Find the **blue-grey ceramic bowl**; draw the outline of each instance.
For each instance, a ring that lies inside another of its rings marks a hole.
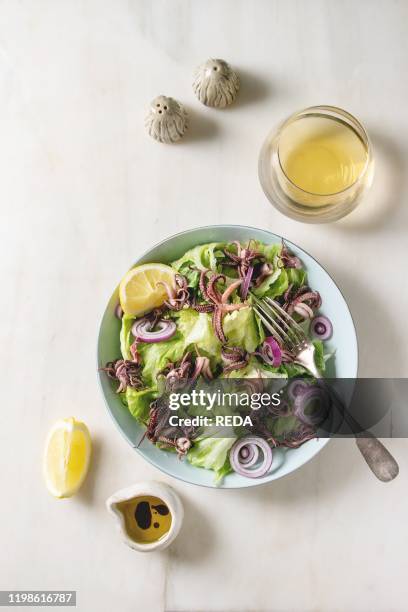
[[[314,258],[290,241],[286,241],[291,250],[302,260],[307,270],[310,286],[319,291],[323,299],[322,312],[330,318],[333,324],[334,332],[330,341],[325,344],[328,351],[335,351],[335,357],[329,361],[328,376],[343,378],[353,378],[357,377],[358,355],[356,333],[349,309],[338,287],[329,275]],[[214,486],[214,472],[192,466],[186,461],[180,461],[175,454],[160,450],[145,439],[137,449],[137,445],[143,434],[143,429],[122,404],[111,382],[102,371],[98,376],[108,410],[117,427],[129,444],[148,461],[162,471],[174,477],[190,483],[210,487]],[[268,243],[281,242],[281,237],[268,231],[239,225],[219,225],[203,227],[185,231],[169,238],[154,246],[135,261],[133,265],[150,262],[159,262],[168,263],[180,257],[189,249],[197,245],[212,242],[238,240],[244,242],[251,238]],[[329,439],[314,439],[296,449],[275,451],[271,470],[266,476],[256,479],[247,478],[234,473],[227,476],[219,487],[224,488],[236,488],[253,486],[266,483],[284,476],[299,468],[317,454],[327,443]],[[107,305],[100,326],[97,352],[98,368],[120,355],[119,340],[120,323],[114,315],[114,309],[118,302],[118,291],[116,288]]]

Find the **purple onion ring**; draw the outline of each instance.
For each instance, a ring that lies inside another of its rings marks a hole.
[[[245,276],[243,283],[241,287],[241,297],[244,301],[246,299],[253,274],[254,270],[254,267],[250,265]]]
[[[303,423],[308,426],[316,427],[325,419],[328,413],[328,404],[329,400],[327,392],[321,387],[317,385],[313,385],[306,391],[297,396],[294,403],[294,415]],[[311,414],[306,414],[306,410],[310,403],[318,400],[319,404],[318,409]]]
[[[262,354],[263,358],[266,363],[275,367],[279,367],[282,362],[282,351],[280,345],[274,337],[270,336],[265,338],[264,343],[262,349]]]
[[[293,378],[289,384],[287,390],[289,397],[293,402],[296,400],[297,396],[302,395],[308,390],[310,386],[308,382],[307,382],[301,378]]]
[[[315,317],[312,321],[310,326],[310,330],[313,336],[321,340],[325,340],[329,339],[332,335],[333,331],[333,327],[331,321],[326,317],[322,315]]]
[[[131,332],[137,341],[149,343],[155,343],[165,341],[172,337],[176,332],[177,328],[175,322],[170,320],[164,319],[160,320],[155,326],[155,330],[151,331],[152,325],[151,321],[145,318],[138,320],[132,325]]]
[[[122,308],[120,303],[118,303],[115,308],[114,313],[117,319],[121,320],[124,314],[124,312]]]
[[[243,476],[254,478],[258,478],[264,476],[270,469],[272,464],[273,458],[272,450],[268,443],[263,438],[252,436],[246,436],[236,441],[230,451],[229,456],[231,466],[235,472]],[[248,465],[243,465],[239,455],[242,448],[249,445],[253,445],[263,451],[263,460],[260,466],[254,469],[249,469]]]
[[[240,464],[245,466],[246,468],[250,467],[255,464],[258,460],[259,456],[259,451],[258,447],[254,444],[247,444],[244,446],[242,446],[238,454]]]

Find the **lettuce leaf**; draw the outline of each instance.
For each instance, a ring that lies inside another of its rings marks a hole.
[[[218,485],[220,484],[225,476],[233,472],[229,459],[229,456],[227,455],[224,465],[216,472],[216,477],[214,481],[215,484]]]
[[[178,324],[178,328],[180,332],[184,337],[184,343],[185,349],[196,346],[200,353],[211,358],[213,365],[220,360],[221,350],[221,346],[219,341],[215,335],[212,326],[211,319],[211,315],[204,313],[198,313],[192,309],[186,309],[177,314]]]
[[[133,323],[135,319],[132,315],[123,314],[122,321],[120,333],[120,348],[123,359],[128,360],[132,359],[130,351],[130,346],[133,341],[131,334],[131,328]]]
[[[255,320],[258,328],[259,340],[259,347],[264,342],[266,335],[266,333],[261,320],[256,316],[255,315]]]
[[[307,278],[307,274],[305,270],[301,269],[287,268],[286,271],[288,278],[288,283],[293,285],[295,289],[296,289],[306,284]]]
[[[142,359],[142,377],[150,385],[156,384],[159,372],[170,362],[174,363],[180,360],[188,349],[196,346],[201,354],[210,357],[213,366],[220,361],[221,346],[213,331],[211,323],[211,317],[205,313],[199,313],[191,309],[184,309],[173,315],[177,325],[177,332],[172,338],[165,342],[151,343],[139,343],[138,349]]]
[[[257,288],[252,291],[259,297],[266,296],[273,298],[280,296],[285,292],[291,283],[296,289],[306,283],[307,274],[304,269],[281,268],[278,259],[282,248],[281,244],[265,245],[261,243],[257,243],[256,248],[265,255],[268,262],[273,264],[274,268],[274,272]]]
[[[194,466],[213,470],[215,473],[215,483],[219,483],[224,476],[231,471],[228,456],[229,451],[237,438],[204,438],[196,442],[187,455],[188,461]]]
[[[308,372],[303,367],[297,364],[293,363],[285,363],[280,366],[279,370],[285,373],[288,378],[292,378],[306,374]]]
[[[125,394],[125,401],[128,408],[133,417],[142,422],[147,423],[149,412],[149,407],[152,400],[156,397],[157,393],[154,387],[141,390],[140,391],[130,387],[127,387]]]
[[[274,368],[263,363],[255,357],[251,357],[246,367],[239,370],[234,370],[224,376],[228,378],[267,378],[286,378],[287,376],[286,372],[281,368]]]
[[[276,256],[280,255],[282,247],[281,243],[266,244],[262,242],[252,241],[251,244],[251,248],[262,253],[265,256],[266,260],[270,263],[276,264]]]
[[[170,362],[179,361],[187,350],[196,348],[200,354],[209,357],[213,367],[221,361],[221,344],[215,334],[212,326],[211,315],[206,313],[198,313],[192,309],[184,309],[173,315],[177,323],[178,332],[169,341],[150,344],[140,343],[138,348],[142,359],[143,368],[142,373],[145,382],[149,385],[155,385],[158,373]],[[253,352],[263,340],[258,323],[251,308],[247,307],[229,313],[224,317],[223,326],[229,345],[242,347],[249,352]]]
[[[186,278],[188,287],[193,289],[196,293],[199,287],[200,273],[197,269],[193,268],[186,264],[186,266],[177,271],[181,274]]]
[[[322,341],[316,339],[313,343],[315,348],[314,360],[317,367],[321,372],[324,372],[325,368],[324,348],[323,345]]]
[[[224,257],[222,250],[225,246],[225,243],[213,243],[199,245],[188,251],[179,259],[175,261],[171,264],[177,271],[181,273],[189,267],[193,266],[201,270],[206,268],[208,269],[217,270],[217,257]]]
[[[287,270],[283,268],[277,268],[272,275],[266,278],[262,284],[258,287],[252,290],[255,295],[259,297],[267,296],[273,299],[283,294],[287,290],[289,285],[288,278]]]
[[[171,339],[163,342],[155,343],[138,343],[138,351],[142,358],[142,376],[145,383],[149,386],[157,384],[157,374],[170,362],[177,362],[183,357],[185,344],[183,335],[178,331]]]
[[[224,258],[224,254],[222,250],[225,247],[225,243],[207,243],[209,244],[200,245],[186,252],[182,257],[171,264],[173,268],[174,268],[187,279],[188,286],[196,290],[198,289],[200,274],[198,270],[207,269],[217,270],[217,260],[220,258]]]
[[[223,328],[229,345],[236,346],[243,348],[249,352],[255,351],[263,339],[260,333],[258,323],[251,307],[246,307],[232,312],[225,315],[223,321]]]
[[[273,437],[279,437],[285,434],[288,434],[293,431],[299,426],[299,422],[297,418],[293,416],[286,417],[279,417],[272,420],[269,427],[270,432]]]

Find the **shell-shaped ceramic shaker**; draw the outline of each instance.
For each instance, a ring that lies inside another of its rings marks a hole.
[[[182,105],[176,99],[161,95],[152,100],[149,112],[145,120],[145,125],[151,137],[160,142],[168,144],[176,142],[182,138],[187,128],[187,113]]]
[[[199,66],[196,71],[193,86],[194,91],[198,99],[204,104],[211,107],[223,108],[232,103],[235,98],[239,88],[239,78],[227,62],[221,59],[211,59]]]

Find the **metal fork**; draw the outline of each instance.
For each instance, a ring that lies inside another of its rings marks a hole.
[[[284,349],[288,350],[294,357],[294,362],[302,366],[325,385],[321,373],[315,364],[315,347],[299,324],[275,301],[267,297],[261,300],[252,294],[254,304],[253,309],[266,328]],[[330,393],[333,400],[353,432],[362,432],[356,434],[356,443],[367,464],[377,478],[384,482],[392,481],[398,474],[399,470],[397,462],[379,440],[369,432],[365,432],[346,409],[342,401],[336,397],[331,388]]]

